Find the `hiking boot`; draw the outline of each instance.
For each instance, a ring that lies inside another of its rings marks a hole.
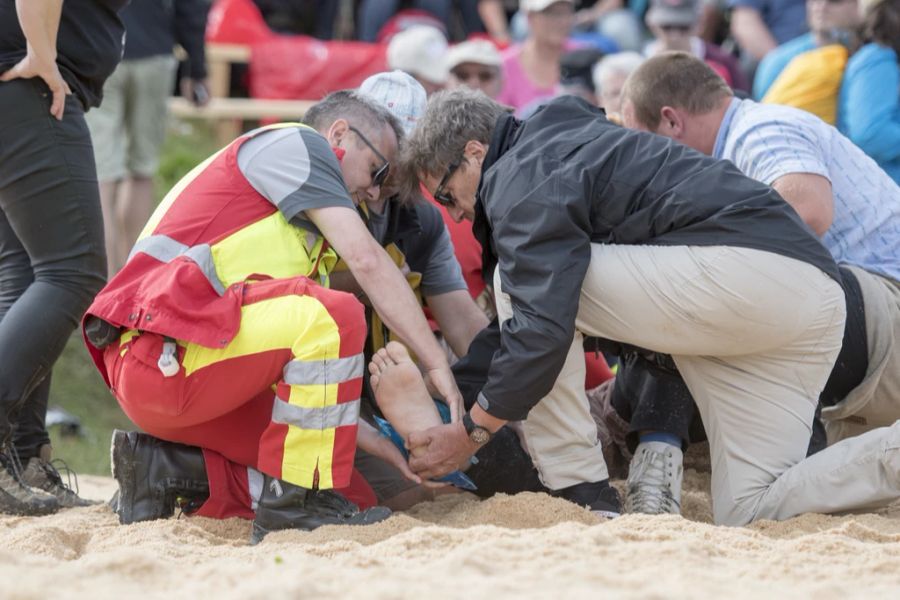
[[[198,448],[161,440],[146,434],[116,430],[112,435],[111,452],[112,475],[119,484],[118,500],[113,508],[123,524],[166,518],[173,515],[177,503],[191,507],[199,507],[209,496],[209,488],[202,451]]]
[[[681,510],[680,504],[683,473],[683,454],[681,448],[662,442],[646,442],[638,445],[630,465],[630,471],[627,481],[625,507],[627,512],[649,514],[680,514]]]
[[[391,514],[390,508],[382,507],[375,507],[362,511],[338,492],[331,490],[308,490],[265,475],[262,493],[257,506],[251,534],[251,544],[258,544],[266,534],[276,530],[292,529],[311,530],[324,525],[366,525],[386,520]]]
[[[54,513],[61,507],[56,497],[39,490],[32,489],[21,480],[21,467],[15,454],[15,450],[9,447],[0,449],[0,513],[27,516],[40,516]]]
[[[22,481],[30,487],[44,491],[57,498],[60,508],[85,507],[100,504],[100,502],[85,499],[80,497],[77,492],[77,475],[74,479],[76,490],[72,489],[70,483],[64,482],[59,472],[50,461],[50,446],[46,445],[41,447],[40,456],[31,457],[22,473]],[[75,474],[65,465],[65,470],[71,475]]]
[[[609,485],[608,479],[598,482],[587,482],[578,484],[552,492],[553,495],[560,497],[585,507],[598,516],[605,518],[615,518],[621,515],[621,501],[617,490]]]

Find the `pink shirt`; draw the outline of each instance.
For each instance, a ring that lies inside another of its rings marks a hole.
[[[529,107],[539,100],[555,97],[558,93],[558,84],[547,87],[541,87],[535,84],[527,75],[521,63],[520,58],[523,46],[519,44],[508,48],[503,54],[504,86],[496,101],[515,108],[518,116],[523,108]],[[567,42],[566,51],[579,47],[577,43]]]

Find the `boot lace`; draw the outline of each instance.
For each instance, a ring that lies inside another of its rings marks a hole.
[[[626,503],[628,512],[651,514],[680,513],[680,506],[673,493],[672,486],[675,480],[674,465],[670,453],[664,453],[643,449],[638,464],[633,466],[628,478]]]
[[[77,473],[69,467],[67,463],[62,459],[57,458],[50,461],[39,460],[40,467],[52,484],[62,489],[67,494],[73,494],[77,496],[79,492]],[[66,481],[64,482],[59,470],[63,470],[66,474]]]

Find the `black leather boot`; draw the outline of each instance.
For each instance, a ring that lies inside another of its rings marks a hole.
[[[118,500],[113,507],[122,524],[166,518],[173,515],[176,501],[187,501],[188,505],[198,506],[209,497],[209,487],[202,452],[199,448],[160,440],[147,434],[116,430],[113,434],[111,448],[112,473],[119,485]]]
[[[257,544],[270,531],[289,529],[312,530],[323,525],[365,525],[383,521],[391,515],[390,509],[383,507],[374,507],[360,512],[358,507],[339,493],[332,490],[310,490],[265,475],[263,490],[257,506],[251,537],[251,544]]]
[[[582,483],[551,492],[552,495],[560,497],[587,508],[597,515],[606,518],[615,518],[622,514],[621,501],[617,490],[610,485],[608,479],[598,482]]]

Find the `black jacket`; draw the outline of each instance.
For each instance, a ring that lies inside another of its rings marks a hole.
[[[492,362],[489,378],[477,401],[492,415],[509,420],[523,419],[537,402],[550,391],[561,370],[573,337],[580,290],[589,263],[591,243],[658,245],[731,245],[768,251],[810,263],[841,282],[833,258],[784,200],[772,188],[744,176],[732,163],[713,159],[661,136],[625,129],[607,121],[602,111],[571,95],[550,102],[524,122],[505,115],[499,119],[484,163],[476,208],[476,234],[484,247],[499,260],[502,285],[513,301],[514,316],[503,325],[501,348]]]
[[[205,30],[209,5],[208,0],[131,0],[130,4],[122,11],[121,16],[127,31],[124,59],[130,60],[162,55],[171,55],[176,42],[184,48],[189,58],[189,76],[194,79],[204,79],[207,74],[205,59]]]

